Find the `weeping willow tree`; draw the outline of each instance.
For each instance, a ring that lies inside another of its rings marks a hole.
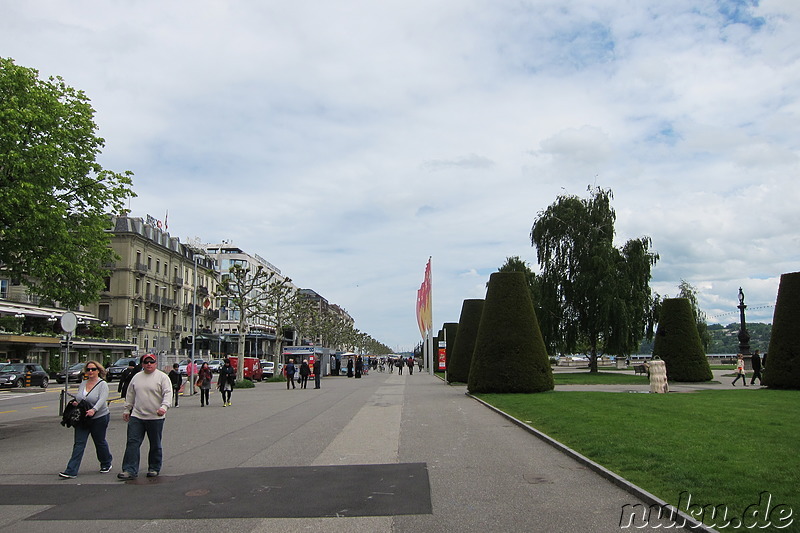
[[[537,250],[537,258],[541,271],[537,278],[542,310],[538,318],[545,338],[552,344],[549,348],[564,353],[573,353],[584,347],[589,350],[591,372],[597,372],[598,352],[621,356],[633,354],[644,336],[652,331],[653,296],[650,288],[651,270],[659,258],[657,254],[650,251],[651,241],[647,236],[629,240],[621,248],[614,245],[616,213],[611,206],[612,191],[589,188],[590,196],[585,199],[572,195],[563,195],[537,216],[530,234],[532,244]]]

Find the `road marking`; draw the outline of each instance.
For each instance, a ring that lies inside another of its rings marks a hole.
[[[40,409],[50,407],[48,406],[35,406],[37,407],[32,407],[32,409]]]
[[[17,412],[16,410],[11,410],[9,411],[4,411],[0,412],[0,414],[5,414]]]

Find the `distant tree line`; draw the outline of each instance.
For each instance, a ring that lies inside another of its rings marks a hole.
[[[711,324],[707,326],[707,332],[709,337],[709,341],[707,349],[707,354],[734,354],[738,352],[739,348],[739,343],[738,339],[739,323],[731,323],[727,325],[717,324]],[[747,329],[750,337],[750,351],[759,350],[763,353],[768,350],[771,335],[772,325],[763,323],[747,323]],[[652,353],[653,347],[653,342],[646,340],[640,344],[639,353],[648,354]]]

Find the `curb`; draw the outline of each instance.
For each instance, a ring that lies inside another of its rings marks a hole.
[[[696,531],[701,531],[709,533],[718,533],[717,531],[679,510],[670,504],[595,462],[533,427],[504,412],[467,392],[466,395],[530,433],[561,452],[586,466],[618,487],[637,497],[650,506],[659,506],[663,509],[675,509],[675,513],[684,521],[683,527]]]

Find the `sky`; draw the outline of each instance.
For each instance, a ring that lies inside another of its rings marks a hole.
[[[463,299],[484,298],[488,277],[513,255],[539,270],[529,233],[537,215],[564,193],[587,198],[590,186],[613,190],[617,244],[646,235],[659,256],[650,286],[662,296],[676,296],[681,279],[693,285],[710,323],[738,322],[738,288],[745,290],[748,322],[771,322],[781,273],[800,271],[798,224],[800,145],[800,4],[795,0],[557,0],[402,0],[276,1],[0,0],[0,54],[47,77],[57,75],[92,99],[100,135],[107,141],[99,162],[108,170],[133,172],[136,197],[130,201],[131,216],[166,218],[170,235],[214,244],[226,240],[271,262],[300,287],[312,289],[349,312],[357,328],[398,351],[412,349],[421,339],[414,310],[427,259],[432,257],[434,326],[458,321]]]

